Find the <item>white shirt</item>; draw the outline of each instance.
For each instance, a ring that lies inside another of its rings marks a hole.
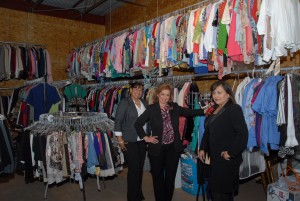
[[[139,100],[141,104],[141,107],[140,108],[135,104],[138,114],[139,117],[146,109],[142,102]],[[146,123],[143,127],[144,131],[146,132],[147,127]],[[137,140],[137,141],[141,141],[141,140],[138,135]]]

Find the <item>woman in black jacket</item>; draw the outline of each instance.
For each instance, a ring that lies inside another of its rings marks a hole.
[[[146,144],[143,138],[139,138],[135,128],[134,124],[137,118],[146,110],[147,104],[145,100],[141,99],[143,92],[143,87],[142,83],[137,82],[130,85],[130,97],[122,99],[118,106],[115,119],[115,128],[114,130],[117,137],[117,141],[126,159],[128,165],[127,182],[127,201],[140,201],[145,199],[142,192],[142,184],[143,170],[146,152]]]
[[[215,105],[215,109],[212,113],[206,120],[205,127],[205,131],[198,154],[201,161],[204,162],[206,152],[208,152],[210,159],[210,187],[212,194],[213,201],[233,201],[234,194],[237,193],[239,184],[239,167],[242,161],[242,151],[246,148],[248,136],[248,131],[241,107],[235,103],[232,90],[231,90],[230,85],[223,81],[218,81],[212,84],[211,89],[212,97]]]
[[[173,100],[172,95],[172,89],[170,85],[166,84],[160,84],[156,90],[156,95],[154,100],[154,104],[149,106],[146,110],[137,120],[135,124],[135,127],[140,138],[144,139],[148,143],[148,152],[150,161],[155,197],[156,201],[171,201],[172,199],[174,188],[176,173],[180,156],[180,153],[183,149],[179,132],[179,116],[191,116],[204,115],[204,111],[202,109],[198,110],[193,110],[181,107],[176,103],[170,102]],[[150,124],[152,135],[147,135],[143,128],[143,127],[148,120]]]

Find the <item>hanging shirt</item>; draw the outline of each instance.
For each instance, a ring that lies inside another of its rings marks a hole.
[[[28,95],[26,99],[26,102],[30,105],[34,107],[34,119],[36,122],[39,118],[40,113],[41,114],[48,113],[52,105],[55,104],[61,100],[61,99],[56,88],[46,83],[41,83],[36,86],[30,90]]]

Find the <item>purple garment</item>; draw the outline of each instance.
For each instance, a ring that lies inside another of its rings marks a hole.
[[[162,144],[170,144],[174,142],[174,132],[171,121],[170,112],[170,106],[167,104],[164,111],[161,109],[162,116],[163,122],[163,131],[162,140]]]

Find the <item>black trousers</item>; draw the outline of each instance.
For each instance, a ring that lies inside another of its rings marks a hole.
[[[234,201],[234,194],[232,193],[233,194],[224,193],[216,192],[212,192],[212,201]]]
[[[166,145],[162,145],[162,149],[161,150],[160,155],[157,156],[149,155],[154,190],[155,196],[155,200],[158,201],[171,201],[173,196],[174,188],[175,184],[175,180],[178,164],[180,155],[179,153],[175,151],[173,143],[172,144]]]
[[[143,140],[138,142],[128,142],[128,144],[125,144],[127,151],[123,152],[128,164],[127,183],[127,200],[130,201],[140,201],[144,199],[144,197],[142,191],[142,186],[143,170],[146,152],[146,144]]]

